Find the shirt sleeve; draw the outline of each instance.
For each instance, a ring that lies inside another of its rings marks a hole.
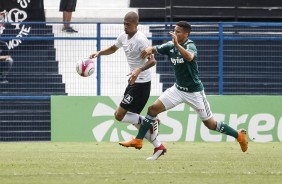
[[[124,34],[121,33],[117,38],[115,44],[116,47],[121,48],[122,46],[122,38]]]
[[[164,55],[168,55],[170,50],[172,47],[171,48],[171,43],[169,42],[165,43],[164,44],[155,46],[157,52]]]
[[[194,53],[195,56],[197,56],[197,50],[196,46],[193,42],[188,44],[187,45],[186,50],[190,52]]]
[[[142,51],[146,49],[146,48],[150,46],[149,41],[145,36],[144,38],[140,39],[139,40],[139,44],[138,44],[139,46],[139,50]]]

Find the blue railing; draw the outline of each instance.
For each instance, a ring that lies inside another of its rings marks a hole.
[[[223,96],[225,83],[224,78],[224,59],[225,55],[224,44],[225,41],[282,41],[282,23],[270,23],[236,22],[213,22],[209,23],[205,22],[193,22],[192,25],[196,26],[200,26],[205,25],[208,29],[210,25],[212,28],[217,27],[218,32],[210,35],[202,36],[192,34],[190,38],[195,41],[199,40],[214,41],[218,41],[218,94]],[[14,39],[27,40],[97,40],[97,50],[101,50],[101,42],[104,40],[115,40],[116,37],[102,37],[101,26],[104,24],[117,24],[117,23],[81,22],[74,22],[71,24],[97,24],[97,35],[89,37],[53,37],[49,36],[39,37],[33,37],[32,35],[25,37],[14,37],[10,36],[6,37],[0,37],[0,40],[10,40]],[[261,35],[257,35],[257,33],[252,34],[251,35],[252,31],[248,32],[251,33],[246,35],[238,34],[227,34],[225,29],[233,28],[256,28]],[[97,59],[97,95],[100,96],[101,94],[101,60],[99,56]],[[143,22],[139,25],[146,25],[150,26],[155,25],[161,25],[165,26],[170,25],[174,25],[176,23],[168,22]],[[159,40],[169,40],[172,38],[168,36],[155,36],[147,38],[154,41]],[[25,22],[24,25],[33,24],[46,24],[50,25],[55,24],[62,24],[62,22]],[[270,29],[273,27],[279,27],[275,32],[269,33],[263,30],[259,30],[262,27],[269,27]],[[30,96],[25,98],[31,98],[37,99],[39,98],[46,99],[46,96],[39,97],[37,96]],[[8,98],[21,98],[18,96],[14,97],[1,97],[1,99]]]

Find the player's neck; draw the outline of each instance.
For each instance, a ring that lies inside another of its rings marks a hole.
[[[137,30],[136,31],[130,34],[128,34],[128,39],[130,39],[136,34]]]
[[[178,43],[181,45],[185,43],[188,39],[188,36],[185,40],[184,38],[184,41]]]

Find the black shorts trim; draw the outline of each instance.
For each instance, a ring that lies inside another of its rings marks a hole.
[[[132,85],[128,85],[124,93],[124,96],[120,104],[120,106],[128,111],[135,113],[140,114],[143,109],[145,106],[150,96],[151,85],[151,81],[144,83],[136,83]]]

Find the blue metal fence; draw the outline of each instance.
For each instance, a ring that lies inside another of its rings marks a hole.
[[[210,68],[210,72],[214,72],[214,76],[218,78],[211,82],[211,88],[218,89],[209,92],[209,82],[207,79],[207,85],[206,90],[208,94],[220,94],[218,95],[228,94],[282,94],[280,80],[273,82],[275,90],[273,93],[263,89],[254,89],[246,92],[226,91],[226,87],[228,84],[225,80],[225,73],[226,75],[225,65],[228,60],[226,48],[230,41],[237,41],[238,47],[240,47],[240,41],[249,41],[254,44],[260,42],[264,42],[272,41],[280,44],[282,40],[282,23],[258,23],[244,22],[240,23],[234,22],[213,22],[209,23],[205,22],[193,22],[192,25],[193,28],[190,39],[194,40],[197,43],[206,42],[198,48],[203,56],[207,50],[201,50],[201,47],[208,47],[210,41],[213,41],[213,46],[217,46],[217,69],[215,65]],[[114,41],[118,35],[115,31],[109,35],[104,35],[105,30],[104,25],[108,25],[109,28],[113,25],[123,25],[118,23],[73,22],[73,25],[79,28],[79,30],[87,30],[89,25],[96,25],[95,35],[85,34],[85,31],[81,34],[75,35],[38,35],[16,36],[11,34],[3,35],[0,38],[3,41],[15,40],[28,41],[57,41],[59,40],[74,41],[95,41],[96,47],[92,47],[92,51],[99,50],[106,47],[105,41]],[[151,34],[147,35],[154,45],[171,39],[167,32],[173,28],[174,23],[170,22],[149,22],[144,23],[140,23],[140,26],[147,27]],[[101,66],[101,58],[97,57],[96,94],[92,95],[104,95],[102,88],[104,82],[101,76],[104,70]],[[37,27],[40,31],[40,27],[47,25],[51,25],[53,28],[62,24],[62,22],[25,22],[25,26]],[[272,54],[272,57],[276,57],[273,61],[281,64],[279,45]],[[167,69],[164,68],[163,75],[168,76],[162,82],[167,82],[169,87],[173,81],[173,77],[169,79]],[[278,67],[274,73],[279,76],[279,70],[282,66],[277,64],[273,67]],[[249,62],[243,55],[240,62]],[[258,66],[253,66],[253,69],[258,69],[262,66],[256,65]],[[269,84],[266,83],[262,84],[272,86],[272,82],[270,79]],[[250,48],[249,52],[255,52],[255,48]],[[203,72],[209,72],[207,68],[207,71],[203,70]],[[250,81],[248,85],[251,85],[252,81]],[[120,32],[123,30],[118,30],[116,31]],[[208,65],[208,57],[206,63]],[[161,91],[165,90],[165,87],[161,90]],[[67,90],[66,94],[70,94]],[[20,92],[17,96],[21,96]],[[2,94],[0,96],[7,96]],[[200,59],[199,62],[203,62]],[[122,95],[120,93],[116,95]],[[204,69],[204,64],[202,64]]]
[[[51,128],[50,95],[89,96],[121,96],[126,85],[128,71],[124,54],[122,50],[110,56],[98,57],[96,61],[96,72],[92,76],[84,78],[75,73],[75,65],[77,60],[88,56],[93,52],[110,46],[114,43],[117,36],[123,29],[123,23],[83,23],[79,22],[71,24],[80,32],[76,34],[67,34],[61,31],[62,22],[27,22],[20,26],[21,29],[16,29],[11,25],[7,25],[4,34],[0,36],[0,41],[6,42],[11,49],[11,54],[14,59],[14,65],[8,77],[9,83],[0,85],[0,141],[11,141],[50,140]],[[231,94],[239,95],[243,94],[262,95],[282,95],[282,23],[206,23],[192,22],[192,30],[190,39],[195,40],[198,50],[198,61],[201,79],[204,83],[206,94],[226,95]],[[175,82],[173,71],[166,57],[156,54],[158,65],[152,69],[152,90],[151,95],[158,96]],[[166,22],[139,23],[139,29],[146,34],[153,45],[162,43],[172,39],[167,32],[172,31],[174,23]],[[21,34],[22,30],[26,34]]]

